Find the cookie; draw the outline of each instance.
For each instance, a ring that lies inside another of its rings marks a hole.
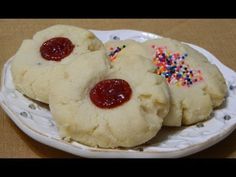
[[[171,93],[171,108],[169,113],[164,120],[164,125],[171,126],[189,125],[208,119],[214,108],[220,106],[224,101],[227,94],[227,88],[225,80],[223,76],[217,67],[209,62],[206,57],[189,46],[180,42],[166,38],[162,38],[155,40],[151,40],[144,43],[145,46],[152,55],[153,62],[157,67],[157,74],[162,75],[169,84]]]
[[[49,83],[50,78],[52,69],[57,65],[62,64],[66,64],[72,60],[76,59],[81,55],[88,52],[99,50],[105,50],[105,49],[101,41],[96,38],[94,34],[84,29],[72,26],[62,25],[55,25],[38,32],[33,36],[33,39],[24,40],[19,49],[15,55],[13,60],[11,64],[11,70],[13,78],[14,83],[17,90],[23,94],[35,100],[42,101],[40,102],[48,103]]]
[[[50,109],[61,136],[67,139],[72,139],[89,146],[106,148],[127,147],[133,147],[146,142],[156,135],[162,125],[163,119],[169,111],[169,96],[168,87],[163,78],[154,73],[155,68],[151,61],[141,56],[120,57],[117,62],[110,65],[106,56],[99,51],[82,55],[77,59],[67,65],[57,66],[53,72],[53,77],[51,84],[49,100]]]

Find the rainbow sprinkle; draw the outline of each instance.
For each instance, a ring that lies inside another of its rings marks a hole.
[[[180,55],[180,53],[176,52],[172,52],[168,50],[167,51],[167,47],[157,47],[154,45],[150,46],[155,50],[153,58],[153,63],[157,66],[156,73],[161,76],[165,78],[168,83],[171,84],[179,86],[185,86],[190,87],[192,84],[197,82],[203,80],[200,70],[197,70],[191,69],[189,65],[185,62],[185,58],[189,56],[186,52],[184,55]]]
[[[113,61],[115,60],[119,52],[127,46],[125,45],[121,46],[123,47],[116,47],[115,49],[111,47],[110,49],[110,53],[108,55],[110,60]]]

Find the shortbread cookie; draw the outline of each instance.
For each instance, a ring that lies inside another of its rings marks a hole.
[[[165,119],[164,124],[170,126],[190,125],[207,119],[214,108],[220,106],[225,99],[227,92],[227,88],[225,80],[223,76],[217,67],[209,62],[206,57],[189,46],[180,42],[166,38],[162,38],[155,40],[151,40],[144,43],[145,47],[152,53],[152,59],[157,68],[157,74],[163,76],[169,84],[171,92],[171,108],[169,113]]]
[[[99,50],[105,50],[105,49],[101,41],[96,38],[94,34],[84,29],[72,26],[60,25],[55,25],[36,33],[33,37],[33,39],[24,40],[16,54],[12,62],[11,67],[12,74],[15,86],[21,93],[33,99],[46,103],[48,103],[48,95],[49,87],[48,85],[53,67],[59,64],[63,64],[67,63],[72,60],[77,59],[81,55],[88,52]]]
[[[155,67],[150,60],[140,56],[135,55],[127,57],[120,57],[114,65],[108,66],[106,62],[107,58],[99,52],[93,52],[81,56],[76,60],[67,65],[61,65],[56,67],[53,73],[53,79],[51,79],[51,90],[49,100],[50,109],[54,118],[61,136],[67,139],[72,139],[84,144],[95,147],[109,148],[124,147],[133,147],[146,142],[156,135],[162,125],[163,119],[167,114],[169,110],[169,94],[168,87],[163,78],[154,73]]]

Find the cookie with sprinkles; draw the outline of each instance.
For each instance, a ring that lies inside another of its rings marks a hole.
[[[225,81],[223,76],[217,67],[209,62],[206,57],[186,44],[167,38],[160,38],[162,39],[149,40],[143,43],[143,45],[149,53],[149,58],[152,59],[153,63],[156,67],[156,74],[160,75],[165,78],[170,88],[171,96],[171,109],[164,121],[164,125],[169,126],[174,126],[189,125],[208,119],[213,109],[221,105],[226,97],[227,89]]]

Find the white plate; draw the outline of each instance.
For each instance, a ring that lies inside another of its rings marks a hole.
[[[154,139],[149,142],[148,144],[131,149],[109,149],[93,148],[74,142],[66,142],[60,138],[49,110],[41,105],[23,96],[22,94],[15,90],[12,80],[10,68],[11,59],[7,61],[4,67],[2,75],[2,85],[0,95],[0,102],[2,107],[19,128],[28,135],[37,141],[55,148],[77,155],[84,157],[105,158],[166,158],[181,157],[189,155],[205,149],[222,140],[236,128],[236,111],[235,107],[236,103],[236,73],[224,65],[211,54],[207,51],[195,45],[189,44],[189,45],[203,54],[208,58],[210,62],[216,64],[223,74],[227,82],[229,93],[226,104],[223,108],[214,111],[214,116],[209,120],[199,124],[191,126],[179,128],[163,128]],[[148,39],[158,38],[161,37],[154,34],[139,31],[127,30],[99,31],[91,30],[99,38],[104,42],[112,39],[116,40],[133,39],[139,41],[144,41]]]

